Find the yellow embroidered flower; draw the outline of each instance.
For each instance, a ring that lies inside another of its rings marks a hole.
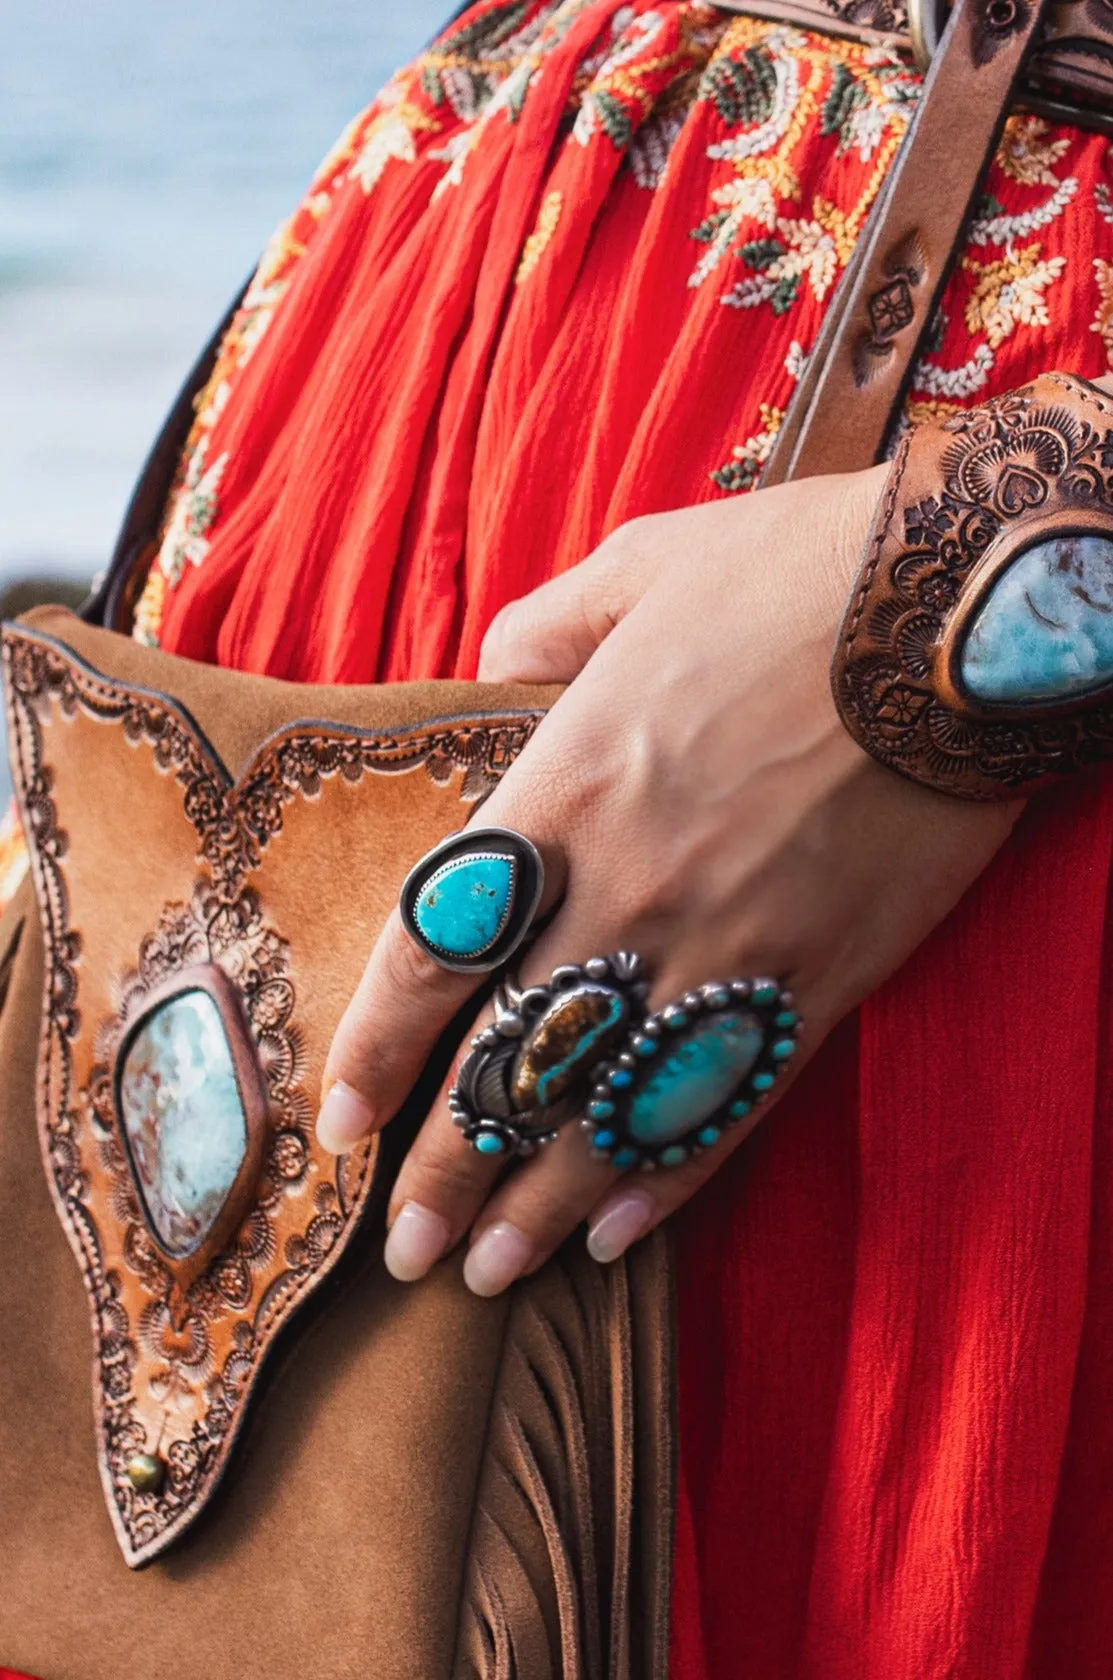
[[[1094,258],[1095,279],[1099,293],[1099,302],[1094,321],[1090,330],[1099,334],[1106,351],[1108,365],[1113,369],[1113,264],[1101,258]]]
[[[969,333],[984,331],[990,346],[996,350],[1020,325],[1046,326],[1050,320],[1045,295],[1047,289],[1062,273],[1067,264],[1064,256],[1040,261],[1040,244],[1035,243],[1007,253],[1000,261],[982,264],[969,257],[963,259],[962,266],[977,277],[977,284],[965,308],[965,323]]]
[[[961,411],[963,405],[956,402],[934,399],[918,399],[908,398],[904,408],[904,418],[911,427],[916,428],[925,424],[942,422]]]
[[[515,285],[521,285],[537,268],[558,227],[564,202],[562,192],[554,190],[547,194],[540,208],[536,227],[525,243],[515,279]]]
[[[1057,185],[1059,180],[1051,166],[1068,151],[1071,143],[1069,138],[1047,139],[1050,126],[1045,120],[1033,115],[1014,115],[1008,121],[997,151],[997,163],[1008,178],[1025,185]]]

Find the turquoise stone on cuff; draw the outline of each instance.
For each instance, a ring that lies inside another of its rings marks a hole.
[[[434,949],[450,957],[462,959],[478,958],[493,947],[506,927],[513,905],[517,865],[512,857],[499,854],[469,855],[438,870],[417,896],[413,911],[414,921],[423,938]]]
[[[496,1134],[488,1132],[479,1134],[475,1140],[475,1147],[478,1152],[488,1155],[496,1155],[504,1152],[505,1146],[503,1139]]]
[[[776,1061],[787,1061],[795,1055],[797,1050],[797,1045],[794,1039],[783,1039],[774,1043],[771,1050],[771,1054]]]
[[[1113,680],[1113,539],[1095,535],[1070,535],[1048,539],[1022,553],[995,582],[973,623],[962,648],[959,671],[962,686],[973,699],[993,705],[1063,699],[1082,694]]]
[[[660,1166],[671,1167],[682,1165],[686,1160],[688,1156],[687,1150],[680,1146],[674,1145],[665,1149],[658,1158]]]
[[[120,1076],[119,1103],[135,1177],[153,1230],[167,1253],[182,1259],[196,1253],[212,1231],[248,1153],[248,1124],[236,1077],[232,1053],[216,1002],[203,990],[193,990],[170,999],[154,1010],[136,1033],[128,1049]]]
[[[748,1010],[733,1010],[700,1020],[682,1039],[662,1052],[661,1060],[647,1075],[629,1105],[628,1130],[638,1142],[657,1146],[697,1129],[724,1105],[749,1072],[762,1048],[763,1032],[757,1019]]]
[[[754,1089],[759,1092],[766,1092],[772,1088],[775,1083],[775,1075],[770,1072],[762,1072],[755,1075],[752,1082]]]
[[[620,1170],[625,1170],[635,1165],[638,1159],[637,1151],[628,1147],[618,1151],[613,1155],[611,1165]]]

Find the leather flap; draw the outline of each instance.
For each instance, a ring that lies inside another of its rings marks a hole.
[[[217,1488],[262,1368],[280,1334],[340,1263],[363,1225],[375,1182],[376,1148],[362,1145],[338,1163],[316,1144],[313,1127],[325,1054],[336,1024],[409,866],[465,820],[525,744],[555,692],[430,683],[366,689],[310,689],[211,669],[148,650],[51,607],[4,631],[3,649],[12,760],[41,917],[46,970],[38,1078],[38,1126],[51,1194],[84,1276],[94,1335],[94,1402],[102,1483],[116,1534],[129,1565],[151,1561],[192,1525]]]

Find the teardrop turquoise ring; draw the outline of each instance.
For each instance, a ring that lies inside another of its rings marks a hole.
[[[796,1052],[801,1023],[792,994],[774,978],[750,978],[708,983],[632,1026],[617,1054],[594,1069],[594,1083],[582,1122],[596,1151],[618,1169],[674,1167],[718,1143],[726,1129],[747,1120],[766,1099]]]
[[[526,940],[534,924],[544,889],[545,869],[541,855],[531,841],[511,829],[477,827],[451,836],[423,857],[406,878],[400,896],[400,912],[410,937],[441,967],[455,972],[480,974],[490,972],[507,962]]]
[[[448,1098],[451,1115],[472,1147],[487,1157],[529,1156],[581,1112],[596,1067],[645,1016],[649,981],[645,965],[635,953],[621,952],[558,968],[547,983],[523,988],[509,975],[494,994],[494,1020],[474,1037]]]

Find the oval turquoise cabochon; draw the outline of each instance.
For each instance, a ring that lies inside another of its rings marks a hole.
[[[1113,539],[1093,534],[1052,537],[1023,552],[996,581],[975,618],[962,649],[959,674],[962,687],[973,698],[987,704],[1019,703],[1070,698],[1113,680]]]
[[[659,1145],[696,1130],[728,1100],[750,1071],[761,1050],[764,1036],[760,1022],[749,1010],[731,1011],[699,1022],[655,1062],[630,1103],[628,1124],[631,1136],[641,1144]]]
[[[144,1022],[128,1049],[120,1078],[119,1101],[133,1167],[143,1201],[162,1245],[173,1256],[193,1254],[209,1236],[240,1171],[248,1149],[248,1128],[229,1042],[216,1004],[207,993],[195,989],[166,1001]]]

